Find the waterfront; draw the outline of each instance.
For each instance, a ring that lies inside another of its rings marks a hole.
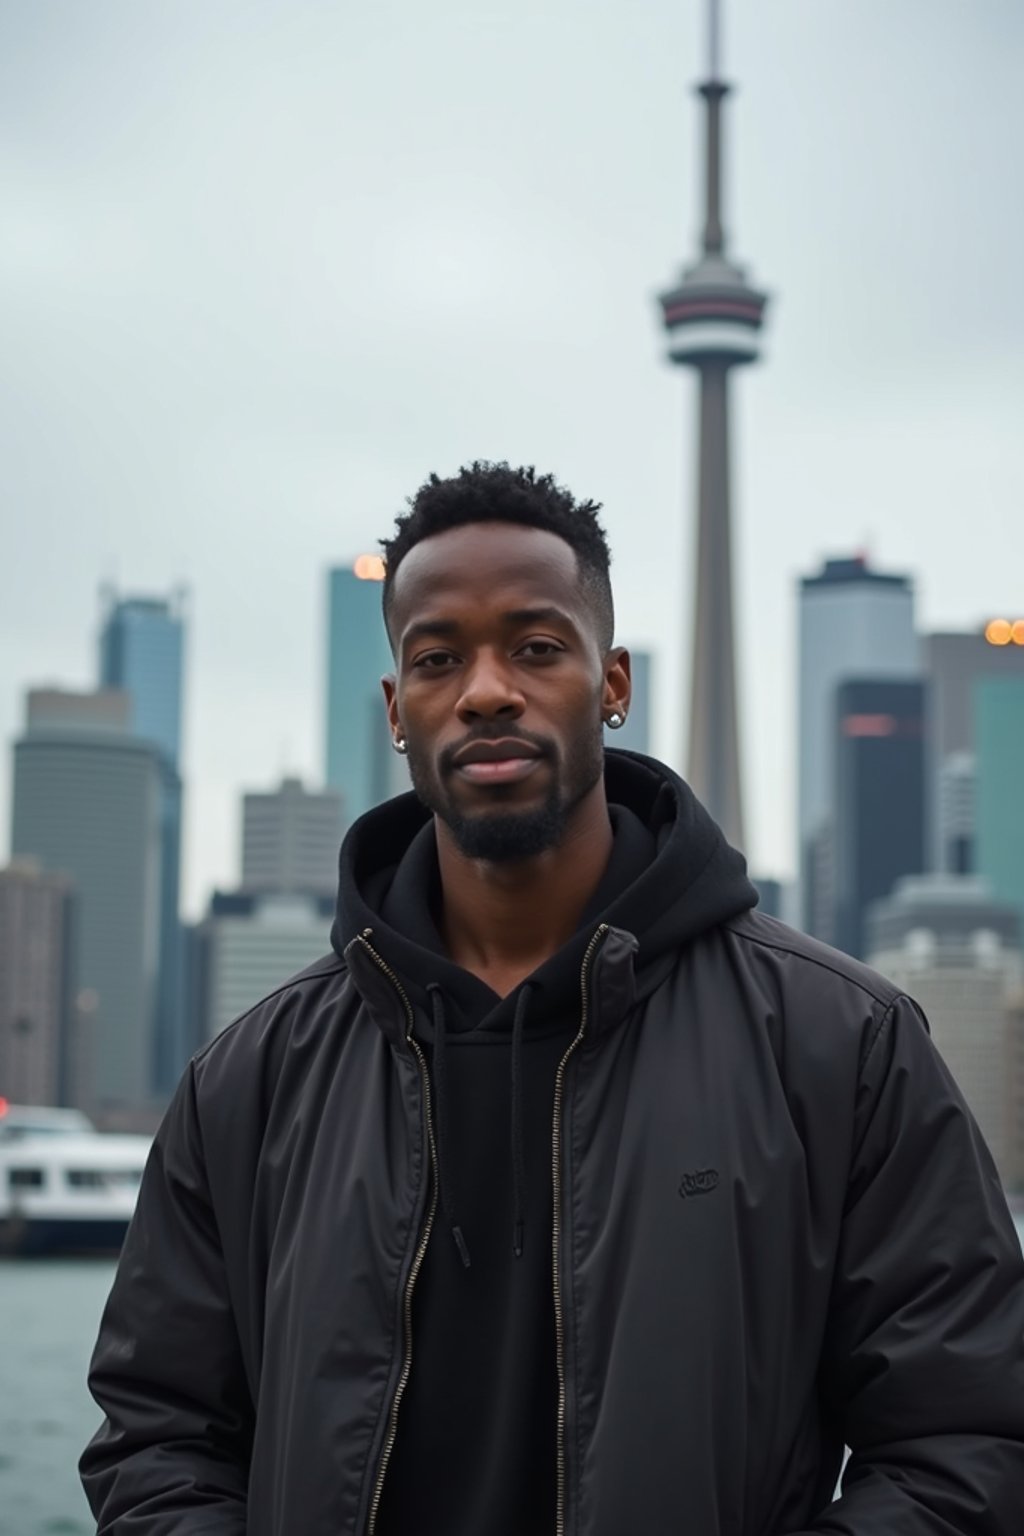
[[[86,1536],[95,1531],[77,1476],[77,1457],[101,1418],[85,1386],[85,1374],[102,1307],[114,1274],[113,1262],[79,1261],[0,1262],[0,1536]]]
[[[0,1536],[90,1536],[95,1531],[78,1481],[76,1465],[80,1451],[100,1420],[85,1385],[87,1362],[114,1270],[113,1263],[91,1261],[65,1262],[0,1262]],[[1024,1244],[1024,1216],[1017,1215],[1017,1228]]]

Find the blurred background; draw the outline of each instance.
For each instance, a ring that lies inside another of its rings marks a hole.
[[[617,744],[650,751],[689,775],[746,854],[768,910],[876,965],[921,999],[1014,1197],[1024,1186],[1024,292],[1021,284],[1024,12],[1018,0],[725,0],[716,33],[710,0],[374,0],[0,1],[0,1242],[0,1533],[88,1532],[73,1461],[97,1421],[83,1379],[113,1261],[127,1217],[150,1136],[187,1057],[272,986],[327,950],[338,840],[354,816],[403,787],[381,712],[380,539],[425,477],[480,457],[533,464],[605,507],[621,641],[633,650],[637,700]]]

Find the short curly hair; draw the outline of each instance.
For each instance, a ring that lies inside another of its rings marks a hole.
[[[600,646],[605,652],[611,647],[614,631],[614,610],[610,579],[610,548],[598,515],[601,505],[590,500],[579,502],[549,474],[538,474],[533,466],[512,467],[506,462],[473,461],[448,479],[432,474],[408,502],[409,512],[398,516],[392,538],[381,540],[386,567],[382,596],[385,623],[388,627],[395,577],[403,559],[421,540],[469,523],[502,522],[542,529],[562,538],[575,552],[580,582],[592,610]]]

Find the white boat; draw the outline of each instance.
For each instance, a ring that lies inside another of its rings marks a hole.
[[[118,1254],[133,1212],[151,1140],[148,1136],[99,1133],[85,1115],[76,1110],[11,1105],[0,1099],[0,1254],[16,1256]]]

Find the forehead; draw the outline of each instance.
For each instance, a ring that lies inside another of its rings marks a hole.
[[[397,639],[408,625],[432,617],[445,617],[468,605],[501,611],[531,603],[556,604],[581,623],[587,622],[588,615],[574,550],[562,538],[546,530],[505,523],[471,523],[422,539],[404,558],[396,574],[392,594],[392,624]]]

